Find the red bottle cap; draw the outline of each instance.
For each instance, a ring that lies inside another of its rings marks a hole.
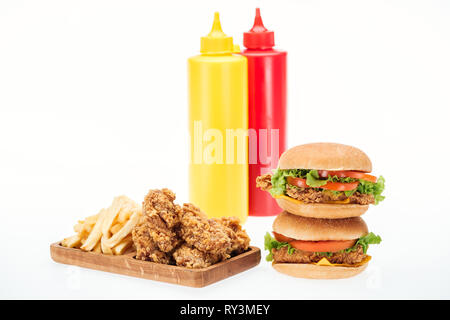
[[[244,38],[243,43],[246,48],[251,49],[266,49],[274,47],[274,31],[269,31],[264,27],[260,13],[260,9],[256,7],[256,13],[253,27],[249,31],[244,33]]]

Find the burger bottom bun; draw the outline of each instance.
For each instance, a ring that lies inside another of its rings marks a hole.
[[[340,279],[349,278],[357,275],[366,269],[368,262],[358,267],[329,266],[321,266],[313,264],[305,264],[283,263],[273,263],[272,265],[274,269],[281,273],[294,277],[300,278],[315,279]]]
[[[293,214],[305,217],[314,218],[339,219],[343,218],[356,217],[363,215],[368,209],[370,205],[348,204],[332,204],[310,203],[295,203],[288,200],[281,198],[276,199],[276,201],[281,208],[292,214]]]

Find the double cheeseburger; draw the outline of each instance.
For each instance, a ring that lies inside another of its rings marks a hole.
[[[273,238],[268,232],[265,237],[265,249],[270,251],[266,259],[272,262],[272,266],[279,272],[296,277],[316,279],[336,279],[352,277],[362,272],[366,267],[371,258],[367,253],[368,245],[381,243],[381,238],[369,232],[366,223],[359,217],[355,217],[340,219],[323,219],[307,218],[285,212],[281,212],[276,218],[273,224]]]
[[[384,189],[384,178],[371,175],[372,163],[366,154],[357,148],[346,145],[334,143],[312,143],[294,147],[284,152],[279,159],[279,167],[272,173],[266,174],[258,177],[256,182],[258,187],[271,193],[281,208],[293,214],[307,217],[335,219],[360,216],[366,212],[370,204],[377,204],[385,198],[381,195]]]

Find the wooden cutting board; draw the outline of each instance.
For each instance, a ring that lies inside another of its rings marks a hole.
[[[99,253],[87,252],[78,249],[62,247],[59,242],[50,245],[50,251],[52,259],[59,263],[74,265],[86,268],[153,280],[193,287],[203,287],[224,279],[254,267],[259,264],[261,257],[260,249],[256,247],[250,247],[249,250],[241,254],[206,268],[194,269],[139,260],[134,259],[135,252],[131,252],[123,255],[107,255]]]

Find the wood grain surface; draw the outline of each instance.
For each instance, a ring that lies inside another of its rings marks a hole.
[[[56,262],[66,264],[124,275],[188,286],[193,287],[203,287],[224,279],[254,267],[259,264],[261,257],[261,253],[259,248],[251,246],[248,251],[236,256],[206,268],[194,269],[139,260],[134,259],[135,252],[131,252],[123,255],[107,255],[99,253],[87,252],[78,249],[62,247],[59,242],[50,245],[50,251],[52,259]]]

